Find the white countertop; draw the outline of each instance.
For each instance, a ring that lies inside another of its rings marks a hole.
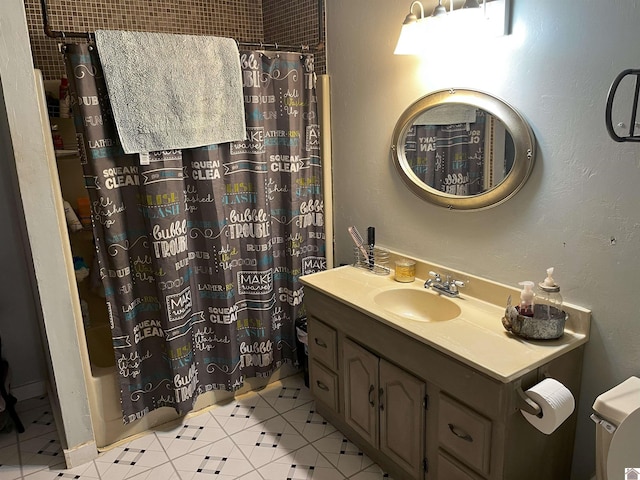
[[[417,279],[411,284],[395,282],[393,270],[386,276],[376,275],[369,271],[351,266],[345,266],[301,277],[301,282],[379,321],[476,369],[497,380],[508,383],[588,341],[590,311],[574,306],[565,304],[563,309],[570,315],[563,336],[555,340],[533,341],[520,338],[506,331],[501,322],[508,295],[518,300],[518,289],[473,277],[475,297],[466,295],[462,290],[459,297],[449,299],[461,308],[460,316],[450,320],[433,322],[414,321],[392,313],[376,304],[372,297],[385,290],[403,288],[424,290],[424,279]],[[504,305],[497,305],[483,301],[481,294],[484,290],[490,291],[493,298],[504,298]],[[418,272],[432,267],[426,263]],[[434,295],[438,295],[433,290],[429,290]]]

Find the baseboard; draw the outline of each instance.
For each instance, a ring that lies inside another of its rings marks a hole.
[[[99,453],[97,449],[95,441],[91,441],[69,449],[63,449],[66,465],[68,469],[73,468],[91,461],[98,457]]]
[[[36,381],[19,386],[15,386],[11,385],[10,393],[19,401],[26,400],[31,398],[45,396],[47,393],[46,381]]]

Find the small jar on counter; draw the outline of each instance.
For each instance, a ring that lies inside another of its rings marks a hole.
[[[547,277],[537,285],[539,290],[536,294],[536,302],[535,317],[545,320],[551,320],[557,318],[564,318],[566,314],[563,310],[563,299],[560,293],[560,286],[556,284],[552,276],[555,268],[551,267],[547,269]]]
[[[416,265],[415,261],[404,258],[395,261],[395,280],[402,283],[409,283],[415,280]]]

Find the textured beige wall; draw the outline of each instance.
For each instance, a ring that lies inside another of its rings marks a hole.
[[[589,8],[577,8],[572,2],[513,0],[513,34],[507,37],[455,47],[444,39],[434,42],[428,59],[392,55],[409,3],[404,0],[327,0],[328,72],[332,80],[333,148],[337,261],[350,262],[351,245],[346,228],[355,223],[361,230],[375,224],[378,242],[409,254],[511,285],[523,280],[542,281],[546,267],[554,265],[565,300],[593,310],[592,337],[586,348],[575,455],[573,479],[587,479],[594,470],[594,425],[589,418],[594,397],[632,375],[640,375],[640,308],[637,300],[640,281],[640,144],[617,144],[608,137],[604,124],[605,99],[612,80],[623,69],[640,67],[636,46],[640,43],[640,11],[634,1],[589,2]],[[449,87],[474,88],[491,93],[509,102],[529,121],[538,141],[538,158],[530,180],[515,197],[497,208],[474,213],[452,212],[426,203],[407,190],[392,165],[389,146],[397,117],[413,102],[428,92]],[[437,3],[431,0],[424,3],[427,11]]]

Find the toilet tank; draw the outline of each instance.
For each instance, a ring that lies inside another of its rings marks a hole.
[[[625,468],[640,468],[640,450],[638,446],[640,442],[640,378],[633,376],[597,397],[592,407],[595,412],[591,417],[596,423],[596,480],[625,480]]]

